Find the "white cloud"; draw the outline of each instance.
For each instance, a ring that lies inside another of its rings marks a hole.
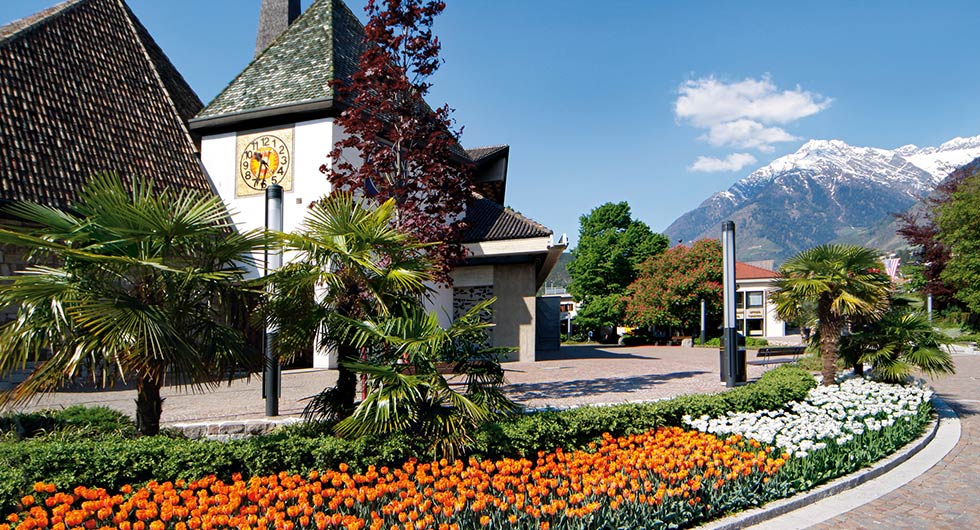
[[[759,79],[748,78],[740,82],[726,83],[711,76],[686,82],[679,87],[679,96],[675,103],[675,112],[678,118],[689,122],[696,127],[703,128],[745,118],[765,124],[779,123],[784,124],[815,114],[827,108],[833,100],[805,90],[798,86],[793,90],[779,91],[768,75]]]
[[[732,146],[743,149],[755,148],[761,151],[768,152],[773,150],[771,144],[781,142],[793,141],[799,139],[778,127],[768,127],[758,122],[748,119],[741,119],[717,124],[711,126],[708,132],[699,138],[715,146]]]
[[[832,99],[803,89],[797,85],[793,90],[780,90],[767,75],[757,79],[749,78],[736,82],[728,83],[710,76],[685,82],[678,88],[678,96],[674,104],[675,114],[679,121],[707,131],[698,138],[714,146],[744,149],[755,149],[761,152],[772,152],[775,144],[799,139],[778,125],[785,125],[820,112],[830,106]],[[745,153],[736,153],[724,159],[700,157],[690,169],[702,167],[725,167],[725,169],[705,169],[715,171],[728,170],[737,163],[747,160]],[[739,168],[756,160],[745,162]]]
[[[695,161],[688,169],[689,171],[704,172],[737,171],[748,165],[756,163],[756,158],[752,155],[748,153],[733,153],[722,159],[703,156],[699,156]]]

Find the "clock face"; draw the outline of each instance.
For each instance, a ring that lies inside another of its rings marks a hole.
[[[292,141],[292,129],[242,135],[238,136],[238,159],[236,196],[260,195],[270,184],[279,184],[288,192],[292,187],[291,155]]]

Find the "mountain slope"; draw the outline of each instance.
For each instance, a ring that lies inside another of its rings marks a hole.
[[[840,140],[810,140],[795,153],[780,158],[750,174],[727,190],[712,195],[697,208],[681,216],[664,231],[671,239],[689,241],[706,237],[719,238],[721,220],[735,220],[739,260],[774,259],[781,261],[801,250],[823,243],[841,241],[861,243],[896,241],[884,233],[894,213],[906,211],[954,169],[980,156],[980,136],[969,138],[956,138],[937,147],[903,146],[894,150],[851,146]]]

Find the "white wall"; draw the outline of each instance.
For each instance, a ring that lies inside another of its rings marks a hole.
[[[336,128],[331,118],[293,123],[292,164],[293,180],[292,190],[284,192],[283,213],[283,224],[285,232],[295,231],[300,225],[311,202],[329,193],[330,186],[325,175],[318,170],[328,160],[327,156],[334,143]],[[235,196],[238,163],[236,149],[236,132],[202,137],[201,159],[210,179],[224,202],[229,205],[234,221],[240,230],[248,230],[265,227],[265,200],[263,194],[241,197]],[[315,351],[314,356],[314,367],[336,367],[336,358],[328,351]],[[273,129],[289,128],[289,123]]]
[[[319,171],[320,166],[327,161],[327,155],[333,146],[334,132],[333,120],[328,118],[293,124],[294,138],[292,167],[293,175],[293,189],[284,193],[284,231],[293,231],[299,226],[311,202],[329,193],[330,187],[325,175]],[[241,230],[246,230],[263,227],[265,222],[265,202],[262,194],[236,198],[235,191],[237,175],[236,132],[217,135],[205,136],[202,140],[201,155],[203,164],[221,197],[232,208],[233,218]],[[274,129],[288,128],[288,124]]]

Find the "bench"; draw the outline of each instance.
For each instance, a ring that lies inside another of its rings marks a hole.
[[[669,340],[668,344],[671,346],[680,346],[683,342],[683,341],[687,339],[691,339],[691,336],[672,336]]]
[[[757,360],[749,361],[746,364],[767,366],[771,364],[777,364],[793,362],[797,361],[799,356],[805,352],[806,346],[766,346],[758,348],[757,355]],[[790,356],[793,358],[785,358]]]

